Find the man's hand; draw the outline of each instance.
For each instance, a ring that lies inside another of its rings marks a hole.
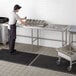
[[[21,20],[21,23],[24,25],[26,25],[26,20]]]
[[[21,19],[19,20],[20,24],[21,24],[25,25],[26,21],[26,19]]]

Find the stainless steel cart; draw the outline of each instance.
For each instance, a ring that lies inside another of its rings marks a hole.
[[[66,69],[69,71],[71,71],[72,67],[73,66],[71,65],[76,63],[76,47],[75,49],[76,46],[73,45],[73,41],[74,43],[73,38],[73,34],[76,34],[76,26],[70,26],[69,31],[68,29],[69,33],[69,45],[66,45],[62,47],[56,49],[58,53],[58,58],[57,63],[59,66],[61,59],[62,58],[63,58],[71,62],[70,63],[70,64],[68,68]]]

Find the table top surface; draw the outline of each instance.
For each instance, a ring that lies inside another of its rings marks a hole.
[[[47,25],[45,26],[40,25],[36,26],[38,25],[34,26],[36,25],[32,26],[27,24],[28,25],[21,25],[17,24],[17,27],[29,28],[34,29],[40,29],[53,31],[64,31],[69,27],[66,25],[54,24]]]

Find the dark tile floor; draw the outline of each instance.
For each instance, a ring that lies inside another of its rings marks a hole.
[[[17,43],[16,45],[16,49],[18,52],[18,54],[14,55],[10,55],[8,48],[8,45],[5,46],[1,45],[0,46],[0,50],[1,48],[0,53],[0,76],[76,76],[76,65],[74,65],[74,67],[72,71],[73,72],[67,72],[66,66],[67,67],[69,63],[67,61],[63,60],[62,61],[61,65],[59,67],[56,63],[57,57],[57,53],[55,49],[56,48],[46,47],[41,47],[43,46],[37,47],[35,45],[33,50],[32,47],[33,46],[26,44],[21,44]]]

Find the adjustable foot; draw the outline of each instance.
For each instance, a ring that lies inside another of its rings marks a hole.
[[[56,60],[57,65],[60,65],[61,56],[60,58],[59,56],[57,62]]]

